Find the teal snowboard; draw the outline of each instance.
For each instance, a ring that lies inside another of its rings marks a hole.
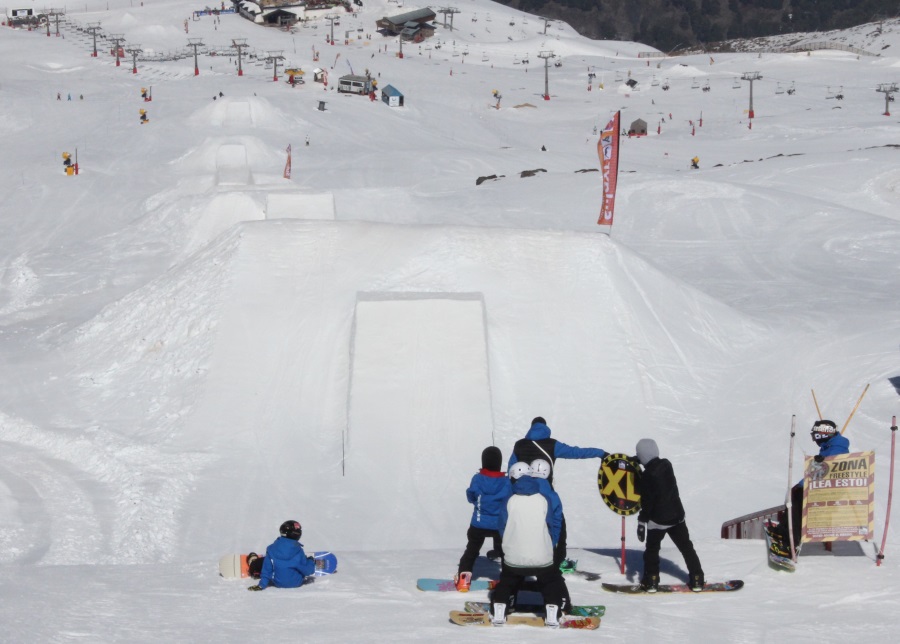
[[[417,580],[417,588],[421,591],[458,592],[455,583],[452,579],[421,578]],[[497,581],[490,579],[472,579],[470,589],[471,591],[490,590],[496,585]]]

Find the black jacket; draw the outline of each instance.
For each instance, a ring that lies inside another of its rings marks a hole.
[[[680,497],[673,469],[669,460],[656,457],[645,465],[640,481],[641,493],[641,508],[638,519],[641,523],[650,521],[662,525],[675,525],[682,522],[685,518],[685,512]]]

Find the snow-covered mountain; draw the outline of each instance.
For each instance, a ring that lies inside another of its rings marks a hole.
[[[640,43],[584,40],[571,29],[483,0],[457,2],[452,32],[439,13],[435,38],[404,46],[375,32],[375,20],[416,8],[375,0],[340,18],[332,46],[321,18],[289,31],[257,26],[235,14],[193,15],[204,7],[173,1],[87,2],[45,30],[0,29],[0,129],[5,171],[0,174],[0,522],[0,611],[7,641],[240,640],[252,635],[323,641],[424,641],[461,635],[445,618],[461,596],[418,593],[415,578],[454,574],[471,512],[463,494],[487,444],[508,452],[538,414],[565,443],[633,454],[636,440],[651,436],[674,464],[695,544],[709,579],[742,578],[748,585],[736,595],[644,600],[608,595],[588,581],[570,582],[574,601],[608,605],[601,631],[674,642],[720,634],[726,641],[838,641],[851,628],[877,642],[893,641],[900,577],[892,557],[900,541],[889,533],[882,567],[870,542],[863,557],[805,557],[792,577],[768,570],[761,541],[721,541],[721,522],[781,502],[786,488],[791,415],[799,420],[793,472],[816,447],[806,436],[818,411],[842,425],[870,384],[846,432],[854,450],[876,451],[876,543],[880,545],[887,511],[891,416],[897,414],[900,268],[900,129],[882,90],[900,81],[900,22],[815,37],[865,50],[697,55],[669,59]],[[220,554],[263,549],[289,517],[302,521],[307,549],[335,549],[341,573],[302,590],[253,593],[216,575]],[[621,519],[603,506],[596,488],[597,461],[561,461],[557,475],[574,559],[610,580],[618,580]],[[625,127],[639,117],[650,125],[648,137],[623,138],[615,225],[599,228],[598,131],[618,109]],[[333,91],[340,75],[366,73],[404,93],[403,108]],[[642,552],[629,519],[626,578],[640,575]],[[108,36],[141,51],[134,74],[129,53],[117,68]],[[680,554],[666,541],[663,576],[684,578]],[[248,43],[241,77],[227,48],[236,37]],[[293,88],[284,82],[283,68],[303,68],[306,83]],[[61,154],[78,152],[79,175],[65,176]],[[188,38],[203,41],[196,75]],[[504,629],[491,638],[518,642],[522,630]],[[85,27],[100,23],[99,57]],[[278,83],[263,59],[280,54]],[[748,72],[757,72],[750,123]],[[291,179],[283,178],[288,146],[293,150]],[[327,71],[328,86],[311,80],[316,67]]]

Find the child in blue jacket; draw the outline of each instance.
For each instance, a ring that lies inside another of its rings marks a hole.
[[[466,492],[467,500],[474,506],[469,528],[467,533],[468,543],[459,563],[456,579],[457,591],[467,592],[470,586],[473,567],[486,538],[491,537],[495,546],[488,556],[502,557],[501,537],[498,528],[498,519],[500,511],[511,494],[511,484],[506,474],[501,471],[502,463],[502,455],[500,449],[491,445],[482,451],[482,468],[473,476]]]
[[[283,523],[280,528],[280,536],[267,548],[261,571],[259,584],[247,589],[253,591],[259,591],[271,586],[282,588],[295,588],[303,585],[306,577],[315,574],[315,558],[306,556],[302,544],[298,542],[302,534],[302,528],[299,522],[291,520]]]

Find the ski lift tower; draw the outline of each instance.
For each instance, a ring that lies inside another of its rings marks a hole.
[[[544,59],[545,63],[545,91],[543,96],[544,100],[550,100],[549,89],[549,61],[551,58],[555,58],[555,54],[551,51],[541,51],[538,53],[538,57]]]
[[[135,44],[128,47],[125,51],[132,56],[133,66],[132,73],[137,75],[137,65],[136,67],[137,56],[143,51],[139,44]]]
[[[120,57],[119,53],[121,49],[122,43],[124,43],[125,39],[123,34],[113,34],[109,36],[109,40],[113,42],[114,50],[116,59],[116,63],[115,63],[117,67],[121,65],[120,61]]]
[[[279,61],[283,61],[285,57],[282,54],[283,50],[278,50],[276,51],[269,51],[265,60],[267,62],[271,62],[273,65],[273,81],[278,81],[278,67]]]
[[[199,75],[198,54],[198,48],[204,46],[201,38],[188,38],[188,46],[193,48],[193,54],[195,66],[194,76]]]
[[[461,11],[457,8],[453,7],[442,7],[436,11],[444,16],[443,26],[449,29],[452,33],[453,29],[453,16]],[[447,25],[447,18],[448,14],[450,17],[450,26]]]
[[[246,42],[247,38],[233,38],[232,41],[232,45],[237,51],[238,73],[239,77],[243,75],[242,64],[242,50],[248,46]]]
[[[47,27],[47,36],[50,37],[50,23],[49,18],[55,18],[55,34],[58,38],[60,36],[59,27],[59,15],[65,15],[65,9],[50,8],[47,14],[48,18]]]
[[[92,57],[96,58],[98,54],[97,49],[97,34],[100,30],[100,22],[95,23],[89,23],[84,29],[93,36],[93,50]]]
[[[540,17],[540,19],[544,21],[543,35],[546,35],[549,23],[553,21],[553,19],[548,18],[544,17]]]
[[[889,105],[893,100],[893,93],[898,92],[898,85],[895,83],[888,83],[884,84],[880,84],[876,91],[885,94],[885,109],[884,116],[890,116]]]
[[[324,16],[325,20],[329,21],[330,25],[330,37],[329,41],[331,45],[334,45],[334,22],[339,20],[339,15],[333,13],[329,13]]]
[[[754,119],[753,96],[753,82],[762,78],[759,72],[746,72],[742,74],[741,79],[744,80],[749,81],[750,85],[749,98],[749,107],[748,116],[750,119]]]

